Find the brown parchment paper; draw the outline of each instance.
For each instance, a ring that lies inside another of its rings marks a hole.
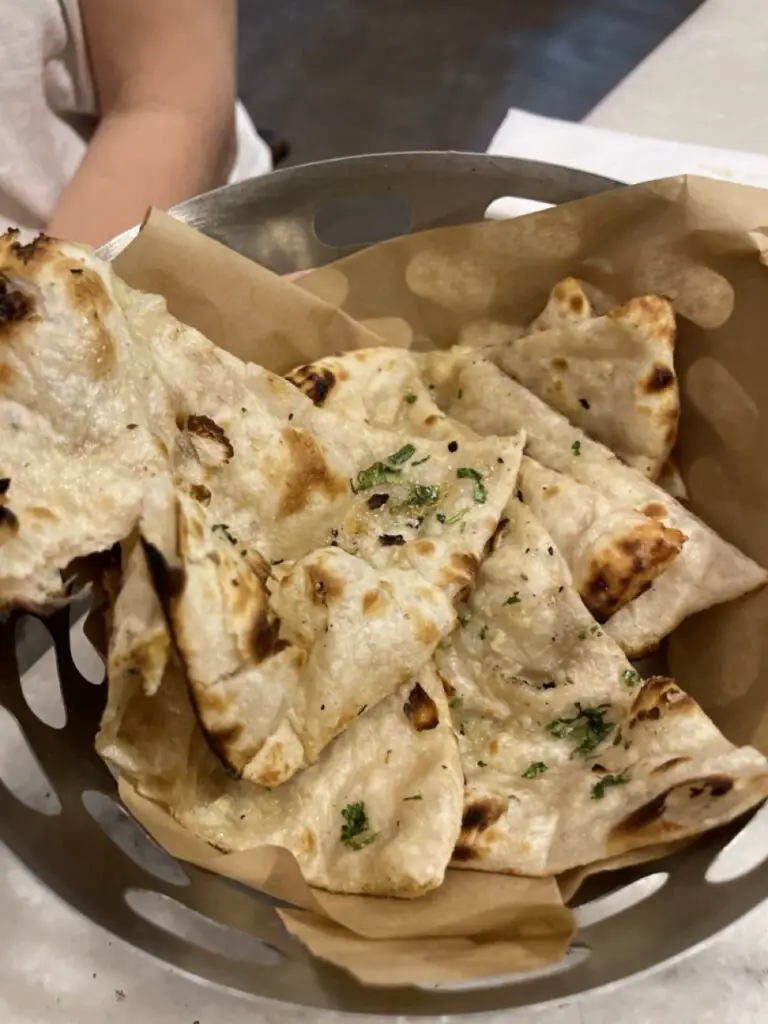
[[[135,288],[164,295],[171,313],[196,328],[221,347],[243,359],[257,360],[280,374],[324,352],[380,344],[375,335],[332,305],[297,292],[289,283],[242,256],[180,223],[162,211],[151,209],[137,238],[113,261],[119,275]]]
[[[165,293],[172,311],[231,351],[277,371],[340,350],[381,343],[430,347],[491,342],[499,330],[530,321],[541,309],[553,283],[570,273],[618,300],[653,291],[671,297],[680,316],[677,362],[683,402],[678,458],[696,512],[762,564],[768,564],[768,474],[761,473],[768,409],[768,354],[763,339],[768,321],[768,274],[763,263],[768,244],[768,192],[705,179],[674,178],[620,190],[515,220],[441,229],[386,242],[290,282],[277,277],[154,210],[139,236],[116,261],[118,271],[132,286]],[[415,902],[331,895],[307,888],[292,857],[275,847],[226,856],[181,830],[164,812],[121,784],[123,800],[152,835],[173,855],[265,890],[298,908],[280,911],[286,926],[315,953],[373,984],[416,983],[496,975],[554,961],[566,950],[573,925],[554,882],[450,870],[442,890]],[[670,639],[670,670],[733,741],[768,748],[768,629],[768,591],[691,619]],[[562,879],[566,896],[574,893],[587,871]],[[625,865],[612,860],[595,867],[601,870]]]

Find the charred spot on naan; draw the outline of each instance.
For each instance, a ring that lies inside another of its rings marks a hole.
[[[676,321],[673,307],[670,301],[660,296],[650,295],[632,298],[622,305],[611,310],[606,315],[611,319],[637,329],[660,342],[669,353],[673,351],[676,335]]]
[[[324,606],[340,600],[344,593],[345,587],[343,579],[336,577],[322,564],[311,564],[306,568],[307,578],[309,583],[310,599],[313,603]]]
[[[4,328],[9,325],[29,318],[34,311],[33,300],[18,289],[13,287],[5,274],[0,272],[0,329]]]
[[[140,538],[143,551],[154,589],[160,601],[166,616],[170,615],[171,604],[182,594],[186,583],[186,577],[182,565],[170,565],[160,550],[143,536]]]
[[[362,598],[362,609],[364,616],[367,616],[380,613],[385,608],[389,606],[391,602],[391,598],[382,587],[378,587],[365,593]]]
[[[488,795],[481,797],[475,797],[465,806],[462,817],[460,834],[453,853],[453,860],[461,862],[482,858],[482,849],[478,842],[481,835],[489,829],[506,813],[508,804],[505,799],[497,795]]]
[[[651,772],[652,775],[658,774],[662,774],[686,763],[690,763],[691,758],[686,756],[677,756],[679,757],[674,757],[656,766]]]
[[[215,461],[221,464],[226,464],[234,457],[235,453],[233,445],[222,427],[208,416],[194,414],[188,416],[185,424],[187,433],[204,441],[214,442],[219,448],[219,454]]]
[[[674,372],[670,367],[660,364],[655,364],[650,373],[641,384],[641,388],[648,394],[657,394],[665,391],[672,387],[676,381],[676,377]]]
[[[485,556],[489,557],[497,551],[503,542],[509,522],[509,518],[502,517],[495,526],[485,546]]]
[[[408,697],[403,706],[403,712],[410,723],[417,732],[432,730],[439,724],[439,716],[437,706],[435,702],[417,681],[411,690]]]
[[[312,400],[316,406],[322,406],[336,383],[336,376],[333,370],[318,363],[319,364],[308,364],[298,367],[286,375],[286,379]]]
[[[76,268],[80,271],[76,274],[68,273],[66,277],[69,294],[69,303],[73,311],[81,314],[91,327],[90,337],[86,336],[84,340],[88,345],[88,358],[92,375],[97,379],[105,376],[115,369],[117,362],[117,352],[115,343],[105,324],[112,310],[112,301],[101,277],[92,269],[85,267]]]
[[[349,481],[337,474],[328,466],[323,452],[314,437],[299,428],[286,427],[282,431],[282,437],[287,448],[287,466],[282,469],[283,483],[277,511],[277,519],[287,518],[302,510],[307,506],[315,492],[330,499],[341,497],[349,492]]]
[[[629,728],[634,728],[637,724],[648,721],[657,721],[663,716],[670,714],[688,714],[696,708],[695,701],[679,688],[673,679],[661,676],[654,676],[646,680],[634,701],[630,713]]]
[[[598,621],[606,621],[617,611],[649,589],[653,582],[679,554],[687,538],[681,531],[666,526],[658,520],[649,519],[633,526],[629,532],[619,539],[611,539],[603,548],[592,555],[579,588],[580,595],[588,609]]]
[[[19,529],[19,521],[16,515],[6,505],[0,505],[0,541],[16,535]]]
[[[464,599],[469,595],[480,567],[480,561],[477,556],[470,552],[453,552],[450,556],[449,562],[441,568],[437,580],[437,585],[442,588],[457,588],[456,596],[460,599]]]
[[[642,513],[650,518],[663,520],[665,518],[669,515],[669,511],[663,503],[659,502],[651,502],[641,508]]]
[[[204,506],[209,506],[212,496],[210,489],[202,484],[191,484],[189,490],[190,496]]]
[[[734,790],[734,780],[726,774],[713,774],[688,779],[672,786],[632,812],[610,830],[607,841],[607,851],[610,855],[639,846],[669,839],[696,830],[698,817],[705,820],[704,809],[720,801]]]
[[[532,330],[544,330],[559,326],[565,323],[573,323],[588,319],[593,316],[593,310],[580,282],[576,278],[568,277],[555,284],[549,296],[546,305],[540,314],[533,322],[531,326]]]

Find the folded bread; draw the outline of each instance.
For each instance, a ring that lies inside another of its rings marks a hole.
[[[166,626],[160,600],[151,597],[153,586],[141,544],[132,546],[123,586],[114,608],[114,630],[109,654],[108,701],[97,743],[98,752],[143,795],[158,802],[184,826],[222,851],[242,851],[269,845],[283,846],[295,856],[308,883],[331,891],[401,897],[416,897],[440,885],[460,831],[463,783],[458,751],[443,690],[430,665],[352,723],[322,754],[317,763],[271,791],[228,776],[206,742]]]
[[[594,439],[606,445],[624,461],[651,479],[657,479],[676,441],[680,410],[678,385],[673,363],[676,326],[671,302],[658,296],[637,297],[597,318],[580,284],[573,278],[567,278],[555,287],[545,308],[528,333],[486,352],[501,368]]]
[[[512,501],[496,551],[487,559],[462,617],[463,627],[437,649],[436,666],[448,692],[459,738],[466,788],[462,830],[453,861],[458,867],[546,876],[637,849],[694,835],[728,821],[768,796],[768,761],[754,749],[730,744],[690,697],[667,678],[641,679],[613,640],[588,613],[572,585],[571,573],[547,532],[523,502]]]
[[[146,482],[167,471],[176,433],[173,412],[145,347],[135,341],[114,298],[116,280],[108,264],[94,257],[88,249],[44,238],[22,246],[11,231],[0,237],[0,570],[0,610],[14,606],[36,609],[66,598],[65,570],[76,559],[111,547],[133,529]]]
[[[652,649],[687,617],[706,608],[737,598],[765,584],[768,575],[765,570],[724,540],[662,489],[622,461],[489,361],[473,354],[470,350],[456,350],[451,354],[440,354],[437,369],[446,412],[480,434],[512,434],[526,429],[526,453],[544,466],[591,488],[619,513],[633,510],[686,537],[681,551],[647,591],[632,599],[607,620],[605,629],[630,657],[639,657]]]
[[[293,563],[274,567],[275,577],[259,554],[231,541],[199,503],[164,486],[154,486],[146,496],[139,535],[155,591],[166,616],[169,632],[202,730],[214,752],[233,773],[265,786],[276,786],[316,760],[324,748],[360,714],[394,692],[428,661],[439,640],[453,628],[455,615],[450,598],[413,569],[377,569],[338,548],[320,549]]]

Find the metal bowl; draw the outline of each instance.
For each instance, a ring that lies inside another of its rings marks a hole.
[[[343,972],[312,958],[283,928],[268,897],[198,869],[171,861],[119,806],[113,779],[92,748],[104,697],[103,672],[73,615],[62,611],[41,623],[27,619],[26,632],[49,630],[54,646],[20,681],[17,667],[15,621],[0,623],[0,748],[0,837],[40,880],[88,918],[127,942],[195,978],[283,1003],[344,1012],[455,1016],[564,1000],[657,967],[703,943],[768,896],[768,841],[759,837],[765,814],[708,835],[686,851],[649,866],[610,873],[589,882],[579,894],[577,942],[564,962],[544,971],[464,985],[379,990],[362,986]],[[619,183],[578,171],[513,159],[465,154],[416,153],[358,157],[293,168],[200,196],[173,209],[177,217],[279,273],[324,264],[372,240],[409,228],[413,230],[481,220],[490,202],[505,195],[558,203],[598,193]],[[135,228],[102,247],[101,255],[112,259],[135,234]]]

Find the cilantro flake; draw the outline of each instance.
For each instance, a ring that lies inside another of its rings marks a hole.
[[[370,826],[363,802],[349,804],[340,811],[344,820],[340,832],[340,841],[353,850],[358,851],[371,844],[378,837],[378,833],[371,832]]]
[[[610,704],[602,704],[596,707],[583,707],[578,701],[575,705],[576,713],[573,717],[556,719],[548,723],[546,727],[548,732],[557,738],[564,739],[572,739],[578,743],[573,751],[573,755],[586,756],[594,750],[604,741],[614,728],[614,723],[605,721],[606,711],[610,708]]]
[[[629,782],[630,778],[626,769],[619,774],[608,774],[604,776],[591,787],[591,798],[596,800],[604,797],[606,788],[613,786],[625,784]]]
[[[456,472],[458,478],[468,478],[475,481],[475,485],[473,493],[474,500],[478,503],[485,504],[487,497],[487,492],[482,482],[482,476],[477,470],[470,467],[459,467]]]
[[[387,458],[387,462],[393,465],[400,465],[408,461],[416,451],[415,446],[409,443],[405,445]]]
[[[541,762],[532,762],[524,772],[523,772],[521,777],[528,779],[533,779],[545,773],[548,769],[547,763]]]

